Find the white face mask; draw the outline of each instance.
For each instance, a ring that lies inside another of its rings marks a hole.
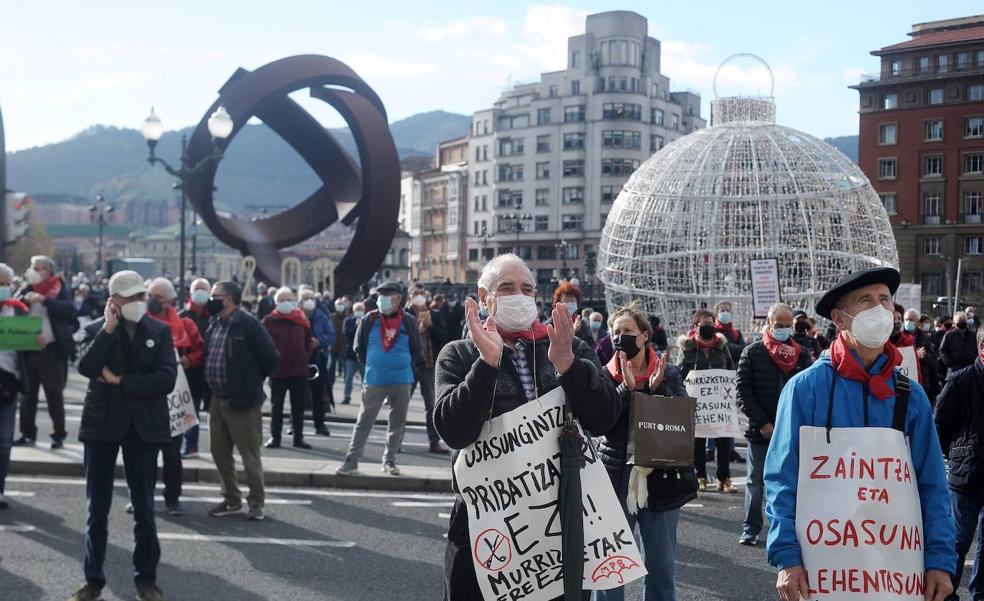
[[[25,278],[30,285],[36,285],[41,282],[43,278],[40,272],[33,268],[29,268],[25,273]]]
[[[146,303],[141,301],[133,301],[122,306],[121,311],[123,318],[127,321],[135,323],[139,321],[146,312]]]
[[[307,299],[301,302],[301,306],[304,311],[310,312],[314,310],[316,306],[315,300],[311,299]]]
[[[496,297],[494,318],[497,324],[502,326],[505,331],[519,332],[528,330],[537,316],[537,309],[535,299],[524,294],[517,294],[506,296]]]
[[[860,345],[873,349],[881,349],[889,339],[892,333],[894,325],[894,314],[883,306],[879,305],[860,312],[855,316],[844,313],[853,319],[850,330]]]
[[[426,297],[422,295],[415,295],[412,300],[413,305],[420,307],[424,306],[426,303]]]

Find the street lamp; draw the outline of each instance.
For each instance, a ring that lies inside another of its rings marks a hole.
[[[482,242],[481,249],[481,260],[488,260],[486,257],[486,248],[490,241],[494,241],[494,236],[487,231],[487,226],[483,221],[480,238]]]
[[[156,156],[155,149],[164,132],[163,123],[151,107],[151,114],[143,121],[141,132],[149,147],[148,162],[152,165],[159,162],[168,173],[178,179],[181,192],[180,231],[180,251],[178,281],[179,302],[183,305],[185,298],[184,274],[187,268],[185,251],[186,233],[187,188],[192,178],[208,163],[221,161],[224,152],[218,142],[227,139],[231,134],[234,128],[233,120],[224,107],[220,105],[212,114],[207,121],[208,130],[212,138],[213,152],[194,165],[190,165],[187,153],[187,135],[182,135],[181,166],[176,169],[163,159]]]
[[[198,229],[202,222],[200,218],[195,214],[191,224],[192,247],[191,270],[193,276],[198,276],[197,265],[197,241]]]
[[[516,247],[513,251],[519,256],[519,246],[521,233],[524,231],[523,224],[524,221],[533,221],[533,216],[528,213],[521,213],[522,209],[522,203],[520,202],[515,205],[515,212],[506,214],[502,216],[505,219],[513,221],[516,235]]]
[[[570,245],[566,239],[562,239],[560,242],[554,245],[561,257],[562,261],[562,270],[559,279],[567,279],[567,268],[566,263],[567,255],[567,251]]]
[[[96,270],[103,270],[103,235],[104,227],[107,222],[107,215],[111,214],[115,209],[111,206],[106,206],[104,197],[101,195],[97,195],[95,204],[89,206],[90,216],[98,225],[98,249]]]

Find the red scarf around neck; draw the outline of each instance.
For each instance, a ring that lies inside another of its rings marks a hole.
[[[30,308],[26,304],[19,300],[15,299],[10,299],[0,302],[0,307],[12,307],[16,310],[20,309],[24,313],[30,313]]]
[[[649,348],[647,343],[647,347],[643,351],[647,353],[647,358],[646,367],[644,373],[639,374],[635,374],[634,379],[636,384],[647,382],[659,365],[660,360],[657,356],[657,354],[653,349]],[[624,376],[621,371],[621,363],[619,359],[619,354],[617,351],[605,367],[616,383],[621,384],[624,380]]]
[[[788,375],[797,365],[802,349],[797,343],[784,343],[774,338],[770,329],[766,328],[763,338],[763,343],[776,365],[782,369],[784,373]]]
[[[533,342],[548,337],[547,326],[538,321],[534,321],[531,326],[530,330],[515,332],[506,330],[497,326],[497,331],[504,340],[513,343],[521,339],[528,342]]]
[[[716,335],[711,341],[706,341],[701,338],[696,330],[692,330],[689,334],[690,340],[701,349],[714,349],[719,346],[720,342]]]
[[[164,311],[161,315],[157,315],[148,311],[148,316],[157,321],[167,324],[171,330],[174,347],[179,350],[190,347],[191,343],[183,324],[175,309],[171,306],[165,306]]]
[[[391,316],[379,312],[380,320],[380,334],[384,352],[388,352],[393,347],[398,336],[402,321],[402,311],[398,310]]]
[[[36,284],[31,286],[32,291],[39,293],[49,299],[56,299],[60,293],[62,288],[62,283],[60,278],[56,276],[52,276]]]
[[[186,309],[190,312],[194,313],[197,315],[207,315],[205,310],[204,305],[197,305],[189,301],[186,306]]]
[[[310,329],[310,323],[302,310],[298,308],[294,308],[290,313],[285,314],[279,311],[279,309],[273,311],[264,318],[264,322],[267,318],[272,320],[281,319],[287,320],[295,323],[306,329]]]
[[[896,347],[900,347],[915,346],[915,338],[913,335],[903,331],[901,331],[898,336],[897,340],[893,343]]]
[[[872,376],[852,353],[844,339],[844,335],[842,334],[835,339],[830,348],[832,365],[841,377],[861,382],[867,385],[872,395],[881,400],[885,400],[894,396],[894,392],[888,383],[893,376],[894,368],[902,364],[902,356],[896,347],[890,343],[886,343],[882,350],[888,359],[878,374]]]
[[[717,330],[728,338],[730,342],[737,343],[740,333],[734,326],[732,323],[724,324],[717,320],[716,320],[714,325]]]

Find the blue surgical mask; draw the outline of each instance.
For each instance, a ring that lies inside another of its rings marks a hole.
[[[209,297],[209,290],[199,289],[192,291],[191,296],[191,301],[194,305],[201,306],[205,305],[208,301]]]
[[[362,318],[364,315],[365,314],[364,311],[355,311],[354,314],[354,316],[357,320]]]
[[[0,286],[0,302],[5,301],[10,299],[12,295],[12,291],[10,286]]]
[[[578,304],[575,302],[568,302],[567,305],[569,313],[572,317],[576,316],[577,314],[578,308]]]
[[[793,334],[793,327],[787,328],[772,328],[772,336],[777,340],[783,342],[787,341]]]
[[[732,313],[729,311],[723,311],[718,314],[718,321],[722,324],[727,324],[731,323],[732,319]]]
[[[380,312],[385,313],[383,314],[389,313],[392,307],[392,299],[388,296],[380,296],[377,302],[377,306]]]
[[[278,311],[283,314],[288,314],[292,312],[296,307],[296,303],[293,301],[283,301],[278,304]]]
[[[488,315],[489,315],[488,310],[486,307],[482,306],[479,310],[479,317],[483,320],[487,319]]]
[[[590,326],[593,331],[597,331],[601,329],[602,323],[603,322],[597,321],[593,321],[593,319],[590,323]]]
[[[911,333],[916,332],[917,328],[917,323],[913,321],[909,320],[904,320],[904,330]]]

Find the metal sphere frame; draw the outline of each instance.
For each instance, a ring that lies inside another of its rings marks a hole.
[[[213,194],[217,163],[210,161],[189,181],[188,196],[199,215],[217,238],[245,255],[255,256],[257,277],[279,286],[281,261],[279,250],[302,242],[338,221],[356,227],[352,242],[335,270],[335,292],[352,292],[372,277],[383,263],[398,226],[400,183],[399,159],[382,102],[369,85],[344,63],[322,55],[298,55],[277,60],[252,71],[239,68],[221,89],[219,98],[208,108],[192,134],[188,146],[189,161],[194,164],[210,155],[213,147],[207,120],[220,105],[226,108],[235,126],[223,146],[227,146],[252,117],[258,117],[295,149],[324,183],[302,202],[283,212],[257,221],[219,213],[214,209]],[[309,87],[311,96],[327,103],[340,113],[349,126],[358,147],[359,160],[352,159],[329,131],[287,95]]]
[[[721,98],[718,89],[718,76],[725,65],[735,59],[742,58],[750,58],[760,63],[766,70],[770,79],[770,91],[768,95],[769,99],[774,96],[775,84],[775,79],[773,71],[766,61],[757,55],[750,53],[736,53],[725,59],[716,69],[712,81],[712,87],[715,98]]]

